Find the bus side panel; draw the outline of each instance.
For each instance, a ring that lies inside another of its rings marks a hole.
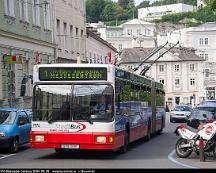
[[[130,142],[132,142],[136,140],[146,136],[147,134],[147,126],[144,124],[134,127],[133,126],[130,130]]]
[[[119,131],[115,133],[115,140],[114,138],[115,142],[114,140],[115,148],[115,149],[119,149],[120,147],[124,145],[125,130],[123,131]]]

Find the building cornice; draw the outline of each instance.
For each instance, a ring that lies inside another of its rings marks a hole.
[[[0,30],[0,36],[8,37],[9,38],[16,39],[22,41],[36,44],[47,47],[55,48],[57,45],[53,43],[47,42],[42,40],[38,40],[33,38],[29,38],[24,36],[22,36],[12,33],[6,32],[2,30]]]

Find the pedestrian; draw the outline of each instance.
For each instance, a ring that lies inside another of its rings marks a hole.
[[[167,101],[166,103],[166,107],[165,108],[166,112],[169,112],[170,111],[169,108]]]

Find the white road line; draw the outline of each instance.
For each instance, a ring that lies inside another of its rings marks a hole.
[[[194,167],[189,165],[184,164],[174,159],[174,157],[173,157],[175,153],[175,150],[174,150],[168,155],[168,159],[173,162],[187,168],[198,169],[200,169],[198,167]]]
[[[3,157],[0,157],[0,160],[14,155],[16,154],[10,154],[8,155],[0,155]]]

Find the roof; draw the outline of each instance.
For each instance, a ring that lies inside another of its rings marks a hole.
[[[123,50],[120,56],[122,62],[132,63],[139,62],[145,59],[147,55],[151,53],[154,49],[155,48],[127,48]]]
[[[156,25],[154,23],[146,22],[142,20],[137,19],[133,19],[121,25],[141,25],[139,24],[146,25]]]
[[[192,29],[191,28],[190,32],[197,31],[215,31],[216,29],[216,22],[208,22],[203,24],[202,24],[196,27],[191,27]]]
[[[171,49],[170,52],[174,54],[176,54],[177,53],[179,58],[184,61],[204,61],[204,59],[199,56],[195,54],[195,49],[191,48],[181,47],[175,47]]]
[[[114,51],[114,52],[118,52],[117,49],[108,42],[100,37],[101,36],[98,36],[97,32],[92,31],[88,28],[86,29],[87,37],[90,36],[96,40],[100,42],[108,47]]]
[[[157,52],[157,48],[158,50],[160,47],[157,47],[153,48],[128,48],[123,50],[120,56],[122,64],[123,63],[137,63],[142,61],[146,58],[153,52]],[[191,48],[177,47],[176,47],[172,49],[168,52],[171,52],[173,55],[178,56],[179,59],[183,61],[204,61],[204,59],[195,54],[195,50]],[[151,57],[150,59],[146,62],[150,62],[151,61]],[[163,48],[166,50],[169,48]]]

